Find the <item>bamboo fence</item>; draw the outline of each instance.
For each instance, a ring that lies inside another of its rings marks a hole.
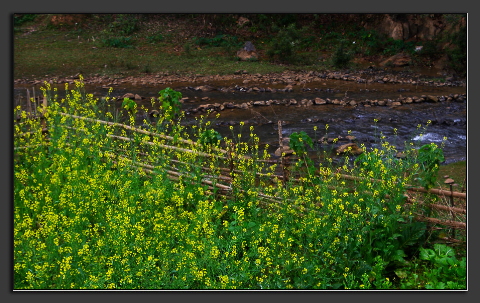
[[[214,158],[226,160],[229,164],[225,167],[217,167],[217,175],[206,175],[201,183],[207,185],[210,193],[216,190],[217,194],[223,197],[231,196],[233,192],[232,186],[234,178],[243,172],[236,169],[236,162],[242,159],[252,159],[248,156],[236,155],[232,147],[228,150],[216,148],[210,153],[197,150],[199,144],[191,140],[176,138],[123,124],[111,122],[63,113],[58,113],[68,118],[86,121],[116,127],[136,133],[161,138],[171,144],[147,141],[143,143],[158,148],[172,150],[183,153],[193,153],[206,158]],[[444,213],[443,217],[451,216],[452,220],[427,217],[420,213],[416,213],[416,220],[426,222],[434,229],[437,225],[444,226],[452,229],[452,237],[443,239],[452,242],[459,242],[454,238],[456,229],[466,230],[467,226],[464,222],[455,220],[455,215],[467,215],[466,208],[456,206],[452,203],[445,205],[416,201],[419,205]],[[284,187],[288,182],[298,183],[302,181],[291,177],[289,168],[293,162],[291,157],[283,155],[279,159],[267,160],[255,160],[279,165],[280,173],[267,175],[262,173],[254,173],[258,177],[269,177],[273,184],[280,181]],[[157,173],[155,165],[132,160],[120,150],[106,150],[104,155],[109,158],[116,164],[121,160],[128,162],[128,166],[151,175]],[[446,199],[448,197],[453,203],[453,198],[467,199],[466,193],[458,192],[439,189],[428,189],[407,185],[407,192],[432,194]],[[293,201],[285,201],[281,198],[258,193],[259,202],[265,205],[272,205],[277,208]],[[46,127],[44,115],[47,104],[45,97],[43,103],[43,108],[36,110],[34,115],[28,115],[26,119],[41,119],[42,129],[42,134],[48,134],[49,130]],[[170,179],[175,180],[188,178],[188,176],[171,166],[164,170]],[[358,181],[363,181],[365,178],[342,174],[338,174],[343,180]],[[133,142],[133,139],[122,136],[107,134],[107,136],[115,140]],[[281,123],[279,120],[279,143],[281,150],[283,146]],[[15,151],[47,144],[40,144],[34,146],[30,145],[15,147]],[[15,138],[39,132],[38,130],[16,134]],[[199,168],[206,172],[213,172],[211,168],[198,165]],[[70,126],[58,126],[75,131],[84,131]],[[172,158],[171,162],[185,165],[185,163]],[[407,205],[416,202],[407,196]],[[17,117],[17,125],[23,124],[22,119]],[[296,208],[309,211],[306,207],[291,206]],[[31,111],[30,100],[27,100],[27,107]],[[383,181],[370,178],[371,182],[381,182]],[[330,189],[340,189],[331,185]],[[137,156],[143,156],[140,151]]]

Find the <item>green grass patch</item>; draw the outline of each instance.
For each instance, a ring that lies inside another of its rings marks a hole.
[[[441,165],[439,169],[438,176],[436,182],[437,185],[436,188],[441,188],[445,189],[450,190],[449,186],[444,183],[445,179],[444,176],[449,176],[449,178],[453,179],[457,185],[453,187],[455,191],[461,191],[465,180],[465,190],[466,188],[467,166],[466,161],[459,161],[457,162],[446,165]]]

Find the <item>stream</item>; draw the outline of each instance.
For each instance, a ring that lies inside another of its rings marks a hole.
[[[349,142],[343,141],[323,145],[317,142],[323,136],[330,138],[353,136],[358,144],[364,144],[368,148],[378,146],[378,136],[383,135],[387,141],[401,151],[407,141],[412,140],[420,145],[434,143],[440,146],[446,137],[443,148],[445,164],[465,160],[467,156],[467,113],[466,86],[433,86],[406,84],[376,83],[359,83],[352,81],[325,79],[292,86],[291,91],[284,92],[285,84],[268,84],[251,82],[247,84],[237,80],[221,81],[208,81],[208,83],[175,83],[167,85],[137,85],[125,84],[113,86],[112,95],[120,99],[126,93],[138,94],[143,100],[136,101],[139,108],[143,105],[147,108],[151,107],[150,99],[158,96],[158,92],[166,87],[170,87],[182,93],[183,101],[182,108],[186,115],[183,123],[190,125],[195,123],[195,118],[207,112],[194,112],[200,105],[213,104],[224,105],[217,120],[213,117],[217,114],[210,115],[214,128],[223,136],[232,137],[230,126],[233,126],[235,137],[240,131],[240,121],[244,122],[242,133],[244,138],[249,136],[249,127],[253,125],[262,145],[269,144],[268,151],[273,154],[278,147],[278,120],[282,121],[282,137],[288,137],[294,132],[305,131],[322,148],[334,148]],[[454,94],[464,95],[465,99],[437,102],[404,103],[399,106],[373,106],[363,105],[365,100],[395,100],[400,98],[431,95],[448,97]],[[107,95],[108,88],[99,84],[85,84],[86,92],[100,98]],[[15,105],[21,96],[26,97],[26,89],[32,90],[32,85],[19,85],[14,86]],[[327,104],[315,105],[301,105],[301,100],[312,100],[316,98],[328,100]],[[356,100],[357,106],[334,104],[330,103],[334,100]],[[272,105],[252,105],[256,101],[270,101]],[[208,85],[209,91],[195,90],[198,85]],[[237,108],[241,103],[252,103],[247,109]],[[57,84],[60,97],[65,84]],[[35,88],[37,94],[41,93],[38,84]],[[292,99],[296,100],[297,104],[289,104]],[[424,130],[429,119],[432,123]],[[117,101],[119,108],[122,101]],[[328,123],[328,133],[325,132]]]

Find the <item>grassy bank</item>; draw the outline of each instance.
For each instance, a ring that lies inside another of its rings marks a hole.
[[[172,91],[163,91],[161,97],[152,99],[152,106],[164,114],[146,119],[144,130],[133,130],[136,112],[145,110],[126,100],[123,109],[115,108],[115,103],[94,99],[79,80],[74,88],[66,88],[66,99],[59,100],[48,86],[44,90],[49,105],[44,120],[28,120],[25,112],[16,107],[13,114],[24,119],[14,127],[14,289],[435,289],[466,289],[466,258],[447,245],[438,243],[439,231],[429,231],[424,224],[413,219],[424,210],[418,200],[406,200],[406,183],[416,184],[415,175],[427,181],[435,170],[440,149],[434,144],[427,146],[426,153],[405,150],[406,159],[396,159],[396,149],[382,138],[381,148],[366,151],[353,165],[345,155],[344,163],[334,168],[326,153],[322,163],[315,165],[304,155],[312,140],[302,133],[291,136],[291,145],[299,159],[291,163],[288,182],[278,175],[278,164],[270,162],[268,153],[261,149],[253,126],[224,138],[219,137],[201,117],[194,128],[185,128],[173,112],[180,96]],[[344,182],[342,173],[358,177],[352,187]],[[127,123],[122,129],[96,120]],[[42,130],[45,125],[48,129],[48,141]],[[328,126],[318,132],[327,134]]]
[[[458,185],[453,187],[454,191],[461,191],[465,181],[465,190],[466,188],[466,183],[465,178],[466,180],[467,174],[467,161],[459,161],[457,162],[440,166],[438,174],[437,183],[437,188],[450,189],[448,185],[444,184],[445,176],[447,176],[455,181],[455,182]]]
[[[246,16],[252,19],[248,25],[240,25],[233,15],[178,14],[164,15],[87,14],[83,15],[39,15],[28,14],[15,16],[14,37],[14,77],[31,79],[49,77],[71,76],[78,73],[88,76],[96,74],[110,76],[138,76],[146,74],[169,73],[214,75],[219,74],[230,74],[238,70],[247,70],[251,73],[268,73],[288,70],[320,70],[359,67],[358,62],[371,62],[403,51],[412,55],[412,65],[430,64],[444,54],[438,50],[440,39],[425,44],[425,52],[417,55],[414,42],[394,41],[378,34],[374,29],[366,30],[357,23],[322,23],[321,19],[329,16],[278,14],[254,14]],[[237,61],[236,52],[242,48],[246,41],[253,41],[259,57],[250,62]],[[453,54],[457,61],[463,61],[462,52]]]

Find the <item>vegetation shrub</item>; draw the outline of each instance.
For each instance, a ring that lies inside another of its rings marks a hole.
[[[152,44],[154,44],[163,41],[164,39],[163,35],[161,33],[157,33],[152,35],[147,36],[147,41]]]
[[[447,49],[447,54],[450,63],[450,67],[454,69],[458,74],[465,76],[467,68],[467,30],[466,25],[460,28],[458,35],[454,36],[452,45],[454,45],[452,49]]]
[[[341,41],[340,45],[337,48],[332,57],[332,61],[334,66],[340,68],[346,67],[350,62],[352,55],[349,51],[346,50],[344,45],[345,41]]]
[[[301,35],[300,31],[296,27],[293,23],[288,26],[280,29],[273,27],[279,31],[274,37],[271,42],[270,47],[266,53],[269,56],[271,60],[277,59],[284,62],[288,62],[293,63],[296,59],[296,52],[298,48]]]
[[[37,15],[35,14],[15,14],[14,17],[14,26],[19,26],[27,22],[33,21],[35,20]]]
[[[135,32],[138,28],[138,17],[134,14],[117,14],[114,19],[109,25],[109,31],[116,34],[128,36]]]
[[[437,59],[442,54],[441,49],[439,44],[437,40],[430,40],[424,42],[423,47],[420,53],[420,56],[424,58],[429,58],[433,60]]]
[[[390,39],[387,39],[383,47],[384,48],[383,53],[385,55],[394,55],[400,52],[405,52],[411,54],[415,53],[415,44],[413,41],[405,42],[404,40],[400,39],[395,40],[392,38],[388,38]]]
[[[42,89],[49,105],[45,112],[45,126],[49,129],[48,141],[42,132],[42,120],[27,119],[27,113],[17,106],[12,113],[25,121],[14,126],[13,289],[383,289],[444,287],[466,289],[465,259],[459,260],[443,247],[425,245],[428,235],[424,224],[414,221],[415,213],[423,207],[415,199],[407,203],[405,195],[407,186],[423,173],[417,159],[414,143],[404,146],[405,159],[396,159],[397,147],[388,143],[381,134],[377,147],[368,150],[362,145],[364,152],[354,163],[347,155],[333,167],[331,157],[323,150],[322,162],[315,164],[306,159],[308,150],[319,148],[306,133],[292,134],[291,144],[300,160],[291,164],[289,180],[285,182],[278,175],[277,164],[269,162],[268,146],[261,150],[253,125],[246,131],[243,124],[228,137],[223,138],[211,128],[211,123],[206,116],[197,117],[196,123],[187,127],[182,121],[182,113],[176,116],[163,109],[175,107],[181,94],[170,89],[163,90],[158,98],[151,98],[151,108],[161,110],[153,124],[144,117],[149,109],[136,105],[134,100],[124,100],[125,111],[108,95],[102,102],[85,91],[81,76],[73,89],[65,84],[65,98],[59,100],[56,90],[47,83]],[[229,176],[220,178],[220,168],[233,166]],[[351,183],[342,178],[343,173],[358,177]],[[99,120],[128,124],[119,128]],[[130,131],[141,122],[143,131]],[[440,148],[433,144],[424,153]],[[223,158],[220,148],[225,149],[229,157]],[[225,178],[231,181],[222,187]]]
[[[467,67],[467,29],[466,25],[460,24],[461,19],[467,16],[463,14],[446,14],[445,17],[446,21],[451,25],[453,29],[450,33],[446,33],[443,38],[442,41],[449,43],[451,46],[446,48],[446,52],[449,60],[449,66],[453,69],[459,74],[465,76]],[[458,31],[454,29],[458,27]]]

